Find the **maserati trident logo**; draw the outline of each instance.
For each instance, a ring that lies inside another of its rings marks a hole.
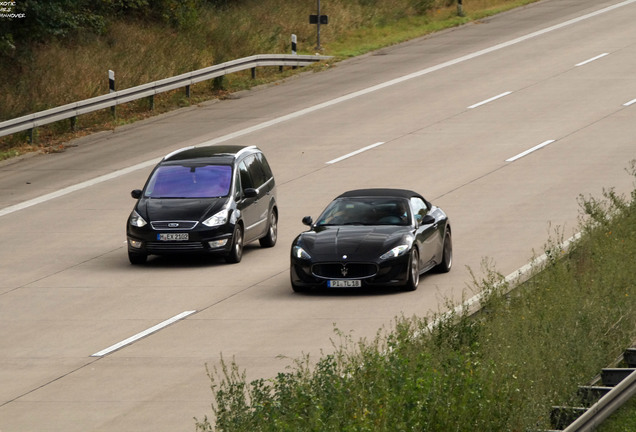
[[[348,271],[347,267],[343,265],[341,269],[341,273],[343,277],[346,277],[348,273]]]

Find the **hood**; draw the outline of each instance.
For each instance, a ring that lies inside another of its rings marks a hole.
[[[198,221],[203,220],[221,210],[227,198],[185,198],[153,199],[148,198],[140,200],[138,207],[138,211],[148,222],[153,221],[187,220]]]
[[[346,226],[331,226],[319,227],[302,235],[300,240],[304,249],[313,257],[319,259],[339,259],[346,254],[349,260],[374,260],[392,248],[404,242],[406,237],[410,236],[410,227],[384,226]]]

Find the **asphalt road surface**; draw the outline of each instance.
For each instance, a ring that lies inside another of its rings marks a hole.
[[[427,315],[444,310],[448,301],[473,296],[470,269],[480,277],[484,260],[506,276],[540,253],[551,234],[567,238],[577,230],[579,195],[600,197],[603,187],[629,194],[634,179],[625,172],[636,153],[636,0],[547,0],[502,15],[339,63],[321,73],[306,73],[282,83],[238,94],[234,99],[183,109],[126,127],[81,139],[63,153],[21,158],[0,164],[0,428],[1,432],[44,431],[194,431],[194,418],[210,414],[211,393],[204,366],[234,357],[250,378],[274,376],[306,352],[314,358],[330,350],[335,328],[355,338],[372,338],[381,327],[390,327],[396,316]],[[182,146],[205,143],[257,144],[269,158],[279,186],[279,242],[272,250],[249,246],[240,265],[228,265],[216,258],[177,260],[153,258],[144,266],[130,266],[126,253],[124,225],[134,202],[128,192],[142,185],[156,159]],[[449,213],[454,229],[454,268],[450,273],[424,276],[416,292],[373,291],[293,294],[288,280],[289,244],[303,228],[301,217],[316,214],[343,190],[367,187],[404,187],[416,190]]]

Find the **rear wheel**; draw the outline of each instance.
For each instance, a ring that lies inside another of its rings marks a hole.
[[[409,274],[407,282],[405,289],[407,291],[412,291],[416,290],[419,284],[420,272],[419,259],[419,255],[418,250],[414,248],[410,253],[409,264],[409,268],[408,270]]]
[[[259,239],[259,242],[262,247],[272,247],[276,244],[277,238],[277,221],[278,219],[276,210],[272,209],[270,213],[269,220],[269,225],[267,233],[265,237]]]
[[[231,263],[238,263],[242,260],[243,246],[243,232],[242,227],[238,224],[236,224],[234,230],[232,238],[232,245],[230,250],[225,257],[226,262]]]
[[[450,230],[447,228],[445,233],[444,240],[444,244],[442,254],[442,260],[439,265],[435,266],[435,270],[440,273],[446,273],[450,271],[452,266],[452,238]]]

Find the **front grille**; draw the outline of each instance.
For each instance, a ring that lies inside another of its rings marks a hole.
[[[373,263],[322,263],[312,265],[312,274],[317,277],[328,279],[334,278],[335,279],[360,279],[374,277],[378,271],[378,266]]]
[[[151,223],[152,228],[156,230],[177,230],[192,229],[199,223],[196,221],[155,221]]]
[[[149,253],[173,252],[186,252],[190,251],[195,252],[204,250],[203,244],[199,242],[146,242],[146,248]]]

